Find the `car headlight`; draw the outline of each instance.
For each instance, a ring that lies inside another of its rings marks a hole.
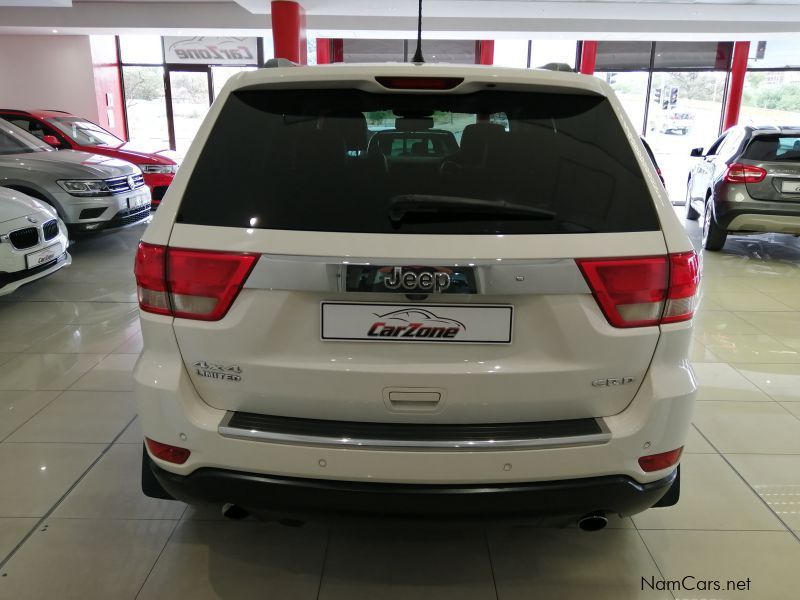
[[[109,195],[111,192],[104,180],[60,180],[56,182],[67,192],[72,195],[81,196],[100,196]]]
[[[156,174],[174,174],[177,170],[177,165],[148,164],[141,164],[137,165],[142,171],[143,173]]]

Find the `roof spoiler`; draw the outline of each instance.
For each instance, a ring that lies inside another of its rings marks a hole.
[[[263,68],[272,68],[295,67],[300,66],[299,64],[292,61],[288,59],[282,58],[271,58],[264,63]]]
[[[564,72],[576,72],[573,68],[566,63],[556,62],[550,62],[538,68],[540,69],[553,71]]]

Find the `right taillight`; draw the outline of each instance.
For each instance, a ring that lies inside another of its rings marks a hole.
[[[695,296],[699,282],[699,268],[697,256],[693,251],[665,256],[604,259],[580,259],[576,261],[600,307],[610,324],[615,327],[624,328],[649,326],[691,319],[694,311]]]
[[[225,316],[258,258],[257,254],[208,251],[167,247],[140,243],[137,252],[134,271],[136,276],[139,305],[143,311],[189,319],[215,321]]]
[[[756,166],[737,163],[731,163],[728,167],[723,177],[724,181],[731,183],[758,183],[764,180],[767,173],[765,169]]]

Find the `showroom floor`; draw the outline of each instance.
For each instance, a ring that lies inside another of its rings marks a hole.
[[[51,599],[143,599],[346,598],[527,599],[740,598],[789,600],[800,592],[800,241],[785,237],[734,238],[722,254],[705,255],[705,283],[692,357],[701,386],[695,421],[683,460],[683,496],[676,508],[651,510],[632,519],[616,520],[602,532],[522,527],[455,529],[307,526],[300,529],[255,521],[227,522],[214,511],[188,509],[180,503],[147,499],[138,491],[142,436],[136,424],[130,372],[141,346],[131,268],[140,227],[80,242],[72,248],[73,265],[0,301],[0,598],[4,600]],[[679,579],[689,575],[701,580],[749,580],[749,592],[670,592],[650,589],[642,579]],[[696,223],[686,225],[696,240]]]

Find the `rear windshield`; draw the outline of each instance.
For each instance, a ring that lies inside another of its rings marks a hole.
[[[754,137],[743,154],[743,158],[758,161],[796,161],[800,162],[800,133],[793,135],[782,135],[778,134],[760,135]]]
[[[599,96],[487,91],[462,95],[375,94],[353,90],[293,90],[289,91],[242,91],[232,94],[224,106],[193,171],[179,210],[178,221],[190,224],[256,228],[344,232],[430,234],[524,234],[652,231],[660,226],[641,170],[609,102]]]

